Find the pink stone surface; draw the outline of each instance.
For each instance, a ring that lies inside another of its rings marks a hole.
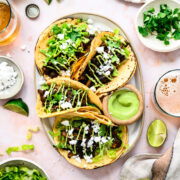
[[[180,67],[180,50],[169,53],[158,53],[150,50],[143,46],[137,37],[134,24],[137,11],[141,6],[119,0],[62,0],[59,4],[54,0],[49,7],[43,0],[34,1],[34,0],[23,1],[25,0],[10,0],[14,8],[15,7],[19,14],[21,21],[21,30],[19,36],[11,45],[4,47],[0,47],[0,55],[11,54],[15,62],[19,64],[23,71],[25,76],[25,82],[22,90],[16,97],[21,97],[28,104],[30,112],[29,118],[3,109],[2,106],[6,101],[0,101],[0,152],[4,152],[4,156],[0,156],[0,161],[12,157],[21,157],[28,158],[37,162],[46,170],[51,180],[59,180],[64,179],[69,180],[73,179],[84,180],[96,179],[97,180],[113,180],[118,178],[123,163],[130,157],[136,154],[143,153],[164,153],[172,144],[180,124],[180,119],[168,117],[158,112],[152,103],[151,93],[154,85],[160,76],[167,71],[173,69]],[[72,166],[61,157],[51,145],[42,127],[39,119],[36,114],[35,109],[36,102],[34,80],[34,48],[39,35],[50,23],[51,23],[62,16],[79,12],[86,12],[99,14],[109,18],[115,21],[122,27],[129,37],[137,53],[142,70],[144,80],[145,96],[145,122],[142,134],[135,148],[128,154],[111,165],[93,170],[83,170]],[[161,119],[165,121],[168,128],[168,137],[165,143],[162,147],[156,149],[149,146],[146,139],[146,133],[149,123],[155,119]],[[10,146],[16,146],[22,144],[34,144],[36,149],[32,152],[23,153],[21,152],[13,153],[9,157],[4,151]],[[26,17],[25,10],[26,4],[35,3],[39,5],[40,9],[40,16],[35,20],[31,20]],[[36,126],[40,126],[40,131],[32,136],[32,140],[26,141],[27,129],[28,126],[35,128]],[[27,45],[27,49],[23,51],[19,48],[23,45]]]

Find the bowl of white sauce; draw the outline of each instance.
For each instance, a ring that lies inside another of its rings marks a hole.
[[[8,57],[2,56],[0,56],[0,99],[7,99],[11,98],[19,93],[22,88],[24,81],[24,77],[23,73],[21,69],[13,60]]]

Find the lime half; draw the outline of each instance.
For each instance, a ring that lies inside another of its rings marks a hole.
[[[162,120],[155,120],[152,122],[151,123],[148,128],[147,134],[147,138],[149,143],[152,147],[159,147],[163,145],[167,137],[167,128],[165,124]]]
[[[21,99],[16,99],[8,101],[3,107],[4,107],[4,108],[17,113],[27,116],[29,115],[29,110],[27,104],[20,98]]]

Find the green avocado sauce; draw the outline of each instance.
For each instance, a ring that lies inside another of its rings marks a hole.
[[[123,89],[125,90],[119,90],[113,93],[110,97],[108,101],[108,111],[111,115],[113,117],[119,120],[128,120],[137,114],[137,113],[139,109],[139,100],[136,94],[132,91],[127,90]]]

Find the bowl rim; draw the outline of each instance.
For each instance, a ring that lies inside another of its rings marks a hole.
[[[158,46],[154,46],[150,47],[148,45],[147,46],[143,40],[141,35],[138,30],[138,22],[140,13],[144,10],[144,8],[148,6],[150,4],[154,2],[157,2],[157,0],[151,0],[149,1],[142,6],[138,11],[136,15],[135,21],[135,25],[136,33],[138,37],[138,38],[144,46],[154,51],[159,52],[170,52],[180,49],[180,44],[173,47],[168,46],[170,47],[166,49],[161,49],[155,48]],[[180,2],[176,0],[167,0],[175,3],[177,3],[180,7]],[[180,41],[179,39],[178,41]]]
[[[50,179],[46,172],[42,167],[43,166],[41,166],[37,163],[29,159],[20,157],[17,157],[13,158],[9,158],[2,161],[0,161],[0,166],[5,164],[6,163],[16,161],[22,161],[23,163],[23,161],[30,164],[34,165],[36,168],[34,169],[38,168],[43,172],[47,179],[47,180],[51,180]]]
[[[180,115],[176,115],[166,112],[159,104],[156,97],[156,93],[157,87],[160,81],[165,75],[174,71],[180,71],[180,69],[174,69],[167,71],[167,72],[160,76],[160,77],[157,81],[154,88],[153,95],[153,99],[155,103],[155,104],[159,109],[161,111],[167,115],[172,117],[179,118],[180,118]]]
[[[20,76],[21,82],[21,83],[18,89],[12,94],[4,98],[2,98],[4,97],[0,98],[0,100],[4,100],[9,99],[17,95],[21,90],[24,83],[24,75],[22,70],[19,65],[15,62],[14,61],[12,58],[5,56],[0,56],[0,60],[2,58],[3,59],[7,59],[3,61],[5,62],[10,61],[11,63],[15,65],[20,73],[21,78]]]

